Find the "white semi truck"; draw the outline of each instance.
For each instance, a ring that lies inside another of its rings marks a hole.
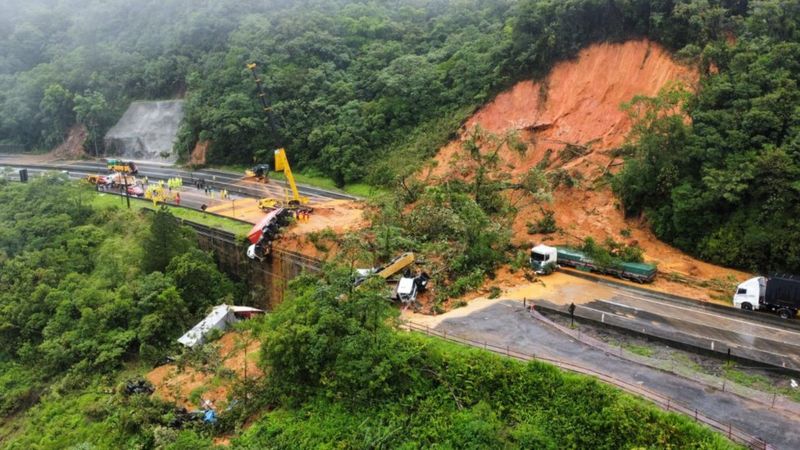
[[[785,275],[775,275],[770,277],[756,277],[739,284],[733,297],[733,303],[735,307],[747,310],[764,310],[776,313],[783,319],[788,319],[796,316],[800,305],[800,277]]]

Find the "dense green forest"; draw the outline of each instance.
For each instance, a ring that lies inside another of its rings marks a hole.
[[[209,140],[211,163],[249,163],[279,144],[287,147],[297,168],[333,178],[339,184],[361,180],[390,187],[446,142],[475,108],[515,81],[543,75],[556,62],[572,56],[589,43],[646,36],[666,46],[704,73],[699,92],[683,102],[693,124],[642,123],[632,145],[625,149],[632,162],[614,184],[628,214],[646,213],[659,237],[710,261],[746,269],[800,271],[799,231],[796,224],[797,192],[798,26],[800,6],[789,0],[500,0],[485,2],[472,0],[334,1],[173,0],[132,3],[120,0],[10,0],[0,5],[0,136],[1,148],[48,148],[60,142],[69,126],[77,122],[87,125],[93,146],[132,99],[185,96],[187,117],[178,144],[184,158],[199,141]],[[274,133],[257,101],[255,85],[245,63],[258,62],[275,120]]]
[[[241,295],[241,288],[219,272],[211,256],[199,250],[192,232],[180,226],[171,214],[163,210],[144,216],[117,208],[92,208],[93,191],[55,176],[36,179],[28,184],[0,184],[0,358],[0,417],[10,417],[36,404],[40,397],[84,389],[103,377],[110,377],[132,362],[154,363],[177,349],[176,338],[207,313],[209,307],[224,301],[232,303]]]
[[[220,409],[220,422],[213,426],[198,422],[175,425],[175,406],[148,394],[124,394],[124,381],[142,375],[168,353],[194,367],[215,371],[209,346],[181,355],[172,343],[176,334],[217,298],[235,295],[236,290],[191,243],[167,211],[141,217],[118,208],[88,208],[92,193],[47,178],[28,185],[0,186],[0,222],[9,230],[0,240],[4,252],[0,265],[3,352],[0,359],[0,447],[12,449],[47,448],[121,448],[214,449],[213,438],[227,435],[233,448],[453,448],[623,448],[645,446],[677,448],[736,448],[728,441],[686,417],[670,414],[588,377],[566,374],[547,364],[520,362],[397,330],[398,310],[384,300],[384,283],[373,280],[354,290],[349,268],[329,266],[321,279],[303,276],[291,283],[286,300],[271,314],[239,324],[262,341],[259,363],[266,376],[256,381],[239,381],[231,395],[242,400]],[[8,220],[23,205],[35,205],[16,221]],[[165,237],[174,245],[163,246]]]
[[[632,141],[623,151],[629,158],[623,172],[613,182],[628,214],[646,213],[657,236],[709,261],[753,271],[785,271],[800,273],[800,145],[800,5],[796,2],[752,2],[752,14],[745,19],[736,21],[730,39],[711,42],[704,47],[689,45],[683,49],[683,55],[695,59],[707,72],[696,95],[667,90],[657,98],[638,98],[628,106],[638,121]],[[691,117],[691,126],[683,119],[684,115]]]
[[[269,1],[235,0],[192,2],[180,0],[131,4],[124,1],[42,0],[35,2],[6,2],[0,17],[0,134],[6,142],[31,147],[54,145],[62,140],[66,127],[77,121],[88,125],[93,139],[100,137],[132,99],[172,97],[186,93],[189,101],[180,147],[185,156],[199,139],[212,141],[210,160],[217,163],[250,162],[255,154],[281,144],[288,147],[299,168],[314,168],[342,183],[367,177],[374,182],[389,183],[398,165],[382,164],[388,155],[399,153],[409,168],[413,159],[431,155],[457,128],[461,120],[493,94],[518,79],[543,75],[554,62],[571,56],[591,42],[649,35],[675,49],[717,38],[728,17],[745,12],[746,2],[721,2],[731,9],[711,8],[706,0],[686,2],[632,0],[615,2],[600,0],[544,1],[406,0],[400,3],[381,1]],[[275,117],[277,133],[273,134],[257,102],[255,86],[245,64],[258,61]]]

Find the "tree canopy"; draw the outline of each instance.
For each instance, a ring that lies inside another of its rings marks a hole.
[[[615,184],[629,214],[646,213],[659,237],[710,261],[749,269],[800,271],[795,220],[797,161],[797,85],[798,5],[790,0],[493,0],[405,0],[398,2],[351,0],[252,0],[128,2],[121,0],[4,1],[0,18],[0,148],[48,148],[61,141],[71,124],[85,124],[91,152],[102,152],[102,137],[132,99],[186,97],[186,119],[179,134],[178,148],[185,158],[199,142],[209,141],[208,159],[212,163],[251,163],[279,144],[287,146],[297,169],[332,178],[338,185],[359,180],[394,186],[450,139],[474,109],[517,80],[544,76],[555,62],[574,57],[580,49],[594,42],[650,37],[702,71],[701,89],[684,104],[693,124],[664,123],[648,137],[641,133],[633,137],[639,147]],[[274,132],[257,100],[256,86],[245,64],[256,61],[275,120]]]
[[[5,369],[2,363],[8,361],[33,372],[32,380],[49,380],[67,377],[78,383],[88,374],[115,372],[125,362],[140,357],[152,361],[162,358],[175,347],[175,339],[204,315],[211,306],[225,300],[233,303],[236,290],[232,282],[219,272],[209,256],[197,249],[195,239],[183,229],[168,212],[161,211],[150,217],[142,217],[117,209],[96,209],[90,205],[94,193],[58,177],[43,177],[26,184],[0,184],[0,319],[0,379]],[[170,254],[154,255],[146,242],[168,238],[174,245],[163,247]],[[25,391],[4,390],[0,391],[0,412]]]

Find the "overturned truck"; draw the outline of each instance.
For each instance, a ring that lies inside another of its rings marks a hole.
[[[262,220],[255,224],[248,234],[248,239],[251,243],[247,250],[247,256],[251,259],[262,261],[270,252],[272,247],[272,243],[276,238],[281,228],[285,226],[289,219],[290,211],[284,208],[276,208],[268,213]]]

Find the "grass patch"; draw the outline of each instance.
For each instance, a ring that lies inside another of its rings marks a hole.
[[[646,357],[650,357],[654,354],[654,350],[650,347],[633,344],[623,344],[623,348],[632,353],[642,356]]]
[[[198,211],[168,205],[170,212],[178,218],[208,226],[217,229],[229,232],[234,234],[238,237],[245,237],[253,225],[247,224],[221,217],[208,214]],[[97,193],[92,201],[92,206],[96,208],[126,208],[126,201],[124,197],[106,193]],[[137,210],[146,209],[155,210],[156,208],[151,201],[131,197],[131,210]]]
[[[674,352],[671,356],[675,362],[684,366],[694,371],[705,374],[709,374],[709,372],[702,366],[690,358],[686,354],[679,352]]]
[[[787,387],[775,387],[775,383],[767,377],[759,374],[750,374],[735,368],[731,365],[727,365],[723,370],[722,376],[727,379],[741,385],[764,392],[777,393],[785,396],[796,402],[800,402],[800,390]]]

